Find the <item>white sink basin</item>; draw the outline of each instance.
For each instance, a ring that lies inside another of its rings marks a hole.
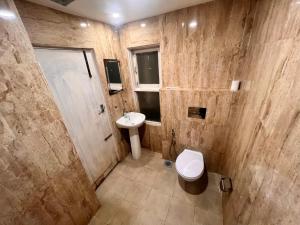
[[[134,159],[139,159],[141,155],[141,147],[139,135],[138,128],[139,127],[144,123],[145,119],[145,115],[141,113],[134,112],[131,112],[127,113],[116,121],[117,126],[120,128],[125,128],[129,129],[129,131],[131,146],[132,155]]]
[[[141,126],[144,123],[145,119],[145,115],[141,113],[134,112],[130,112],[128,113],[127,113],[116,121],[117,126],[120,128],[129,128],[127,129],[133,128],[137,128]]]

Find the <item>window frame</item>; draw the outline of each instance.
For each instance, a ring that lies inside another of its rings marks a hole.
[[[158,92],[160,96],[160,89],[162,86],[161,57],[159,44],[154,46],[148,46],[132,49],[128,49],[128,55],[130,60],[129,67],[131,75],[132,81],[132,88],[134,99],[135,106],[138,111],[140,112],[139,102],[138,97],[138,92]],[[158,62],[159,80],[159,84],[142,84],[142,86],[139,82],[138,70],[137,59],[136,54],[138,53],[153,52],[153,51],[157,51],[158,55]],[[146,120],[145,123],[158,126],[156,125],[161,125],[161,122],[150,120]],[[161,111],[161,107],[159,110]]]
[[[153,48],[148,48],[137,50],[132,51],[132,60],[134,79],[134,91],[139,92],[143,92],[141,91],[148,92],[159,92],[159,90],[161,87],[161,76],[160,51],[159,47],[151,47]],[[158,55],[158,61],[159,83],[157,84],[140,84],[139,79],[138,67],[137,62],[137,58],[136,54],[138,53],[142,53],[153,52],[156,51],[157,51]]]

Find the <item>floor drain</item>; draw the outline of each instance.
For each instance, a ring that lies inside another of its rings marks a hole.
[[[172,161],[170,160],[165,160],[164,163],[165,166],[169,168],[173,167],[172,166]]]

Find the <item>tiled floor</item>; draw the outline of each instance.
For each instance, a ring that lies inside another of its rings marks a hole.
[[[184,192],[178,184],[176,171],[174,167],[170,168],[165,167],[161,158],[161,154],[151,152],[147,150],[143,149],[141,158],[137,161],[132,160],[130,155],[122,162],[118,165],[100,186],[97,190],[97,195],[102,206],[98,211],[91,221],[90,225],[184,225],[222,225],[221,194],[218,188],[219,175],[212,173],[208,173],[209,181],[208,186],[204,193],[197,195],[192,195]]]

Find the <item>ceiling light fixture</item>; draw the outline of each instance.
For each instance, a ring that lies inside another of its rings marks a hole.
[[[82,28],[85,28],[89,26],[87,23],[83,22],[81,22],[80,25]]]
[[[0,10],[0,18],[8,20],[13,19],[17,18],[16,17],[16,16],[12,11],[6,10]]]
[[[120,14],[118,13],[113,13],[112,16],[114,18],[119,18],[120,16]]]
[[[197,21],[191,21],[189,24],[190,29],[191,28],[193,28],[197,27]]]
[[[143,28],[146,27],[146,23],[142,23],[139,25]]]

